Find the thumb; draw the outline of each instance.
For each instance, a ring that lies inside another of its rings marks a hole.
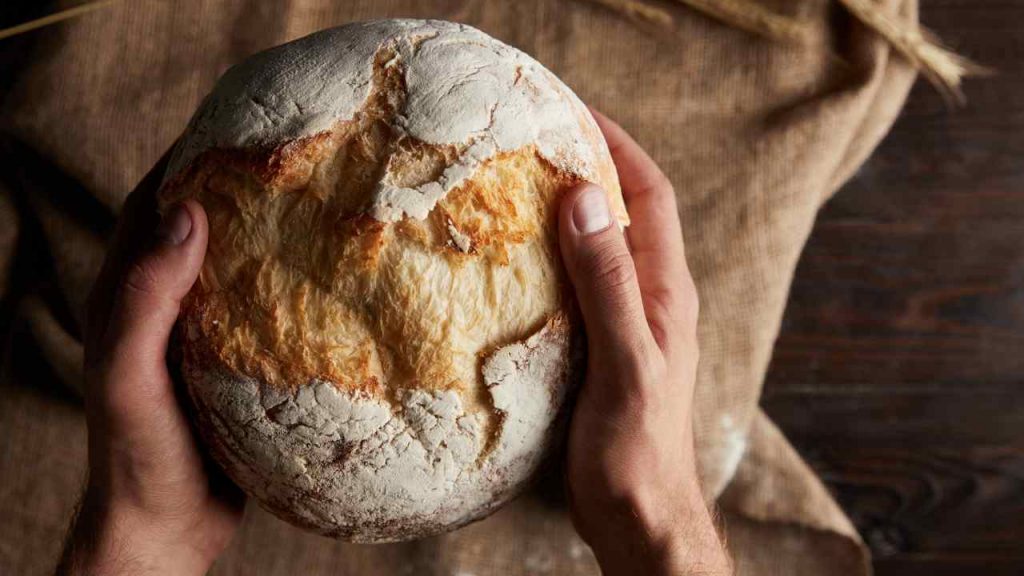
[[[197,202],[190,200],[171,206],[163,216],[154,233],[155,238],[152,245],[138,253],[127,264],[117,281],[103,348],[107,356],[108,368],[115,372],[127,375],[161,376],[165,370],[165,357],[171,332],[176,321],[182,300],[191,288],[198,276],[206,250],[208,229],[205,212]]]
[[[591,357],[598,356],[615,361],[642,361],[649,347],[650,334],[645,317],[636,270],[623,233],[611,215],[606,191],[593,184],[585,183],[569,191],[561,204],[559,219],[560,247],[584,320]]]

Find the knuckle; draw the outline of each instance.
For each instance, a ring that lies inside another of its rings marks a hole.
[[[646,178],[640,191],[640,195],[669,203],[675,205],[675,195],[674,186],[666,174],[660,170],[656,170]]]
[[[649,287],[644,294],[645,305],[648,311],[648,315],[650,319],[668,325],[673,325],[677,323],[679,319],[680,304],[682,299],[677,290],[670,287]]]
[[[659,354],[650,350],[650,346],[636,345],[617,363],[614,376],[619,381],[621,394],[619,405],[625,410],[631,413],[642,414],[663,403],[667,370],[664,360]]]
[[[673,284],[648,287],[644,293],[644,303],[651,331],[660,348],[664,350],[680,338],[686,340],[695,335],[699,312],[699,302],[692,280],[687,277],[681,282]]]
[[[605,290],[618,290],[635,282],[636,274],[634,263],[630,254],[616,245],[606,244],[597,248],[589,259],[585,260],[586,275],[594,280],[598,287]]]
[[[675,197],[674,185],[666,174],[659,170],[654,177],[651,186],[661,194],[662,194],[674,201]]]
[[[649,328],[652,335],[659,348],[665,351],[669,351],[673,348],[674,333],[672,325],[662,317],[657,318],[653,318],[649,320]]]
[[[158,275],[154,264],[148,258],[143,258],[132,263],[127,270],[123,278],[121,286],[122,290],[128,295],[136,294],[143,295],[148,295],[155,294],[159,287]]]

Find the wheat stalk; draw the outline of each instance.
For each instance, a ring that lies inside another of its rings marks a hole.
[[[629,18],[642,21],[668,28],[674,26],[674,21],[671,15],[666,11],[649,4],[636,0],[589,0],[595,3],[600,4],[621,13]]]
[[[874,0],[839,0],[844,7],[859,20],[880,35],[897,51],[926,77],[929,81],[949,102],[960,104],[964,103],[964,96],[961,90],[961,82],[964,77],[991,74],[991,70],[979,65],[964,57],[944,47],[934,35],[921,27],[908,25],[881,10]]]
[[[778,41],[794,43],[806,43],[812,30],[802,21],[779,14],[765,7],[759,2],[752,0],[674,0],[677,2],[733,27]]]
[[[66,20],[109,6],[120,0],[97,0],[92,2],[87,3],[27,22],[4,29],[0,31],[0,40]]]
[[[951,102],[962,103],[964,99],[961,89],[962,79],[967,76],[990,74],[990,70],[944,47],[933,34],[919,27],[905,23],[884,12],[875,0],[837,0],[857,19],[880,35],[929,80],[944,97]],[[778,14],[766,8],[755,0],[674,0],[677,2],[734,27],[779,41],[804,43],[812,30],[801,21]],[[1,30],[0,40],[66,20],[112,5],[120,0],[97,0]],[[591,0],[633,18],[668,28],[675,24],[669,12],[640,0]]]
[[[920,71],[948,102],[960,104],[964,102],[961,84],[964,77],[991,74],[990,70],[944,47],[934,35],[914,23],[903,21],[885,11],[876,0],[837,0],[841,5],[860,22],[878,34],[904,58]],[[766,8],[756,0],[672,0],[726,24],[777,41],[805,43],[813,30],[803,21],[778,14]],[[633,18],[642,17],[648,21],[670,27],[673,22],[671,15],[640,0],[590,0],[620,11]]]

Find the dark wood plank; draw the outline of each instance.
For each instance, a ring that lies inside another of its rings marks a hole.
[[[1017,382],[1024,371],[1024,354],[1016,353],[1024,342],[1024,296],[1019,289],[1024,281],[1024,96],[1024,4],[1009,2],[925,1],[924,19],[954,44],[999,71],[996,77],[968,82],[968,107],[950,111],[926,84],[918,83],[904,113],[885,142],[858,175],[824,209],[799,266],[776,355],[771,382],[777,386],[813,384],[821,374],[831,383],[901,385],[911,382]]]
[[[876,576],[955,576],[974,575],[997,576],[1021,576],[1021,560],[986,556],[964,556],[936,554],[936,555],[913,556],[881,560],[874,562]]]
[[[916,87],[899,122],[870,161],[822,212],[800,263],[765,388],[763,406],[828,484],[871,546],[878,575],[1024,574],[1024,33],[1024,1],[922,0],[922,19],[952,46],[999,71],[995,77],[967,83],[968,107],[952,110],[923,82]]]
[[[948,555],[1024,559],[1024,550],[1020,542],[1024,527],[1024,450],[1018,447],[990,447],[950,448],[939,445],[927,447],[911,445],[859,448],[847,444],[833,447],[803,446],[803,454],[833,489],[879,560],[913,556]]]
[[[968,449],[977,446],[1009,446],[1024,449],[1021,438],[1024,433],[1024,393],[1008,391],[1004,389],[969,385],[926,387],[919,384],[882,389],[872,386],[864,387],[844,385],[826,391],[816,386],[805,391],[787,390],[784,394],[770,393],[762,400],[763,407],[778,422],[782,423],[787,437],[799,445],[811,447],[855,447],[859,449],[900,447],[911,441],[919,448]]]

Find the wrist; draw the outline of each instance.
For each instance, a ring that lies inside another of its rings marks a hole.
[[[703,575],[725,575],[731,573],[730,563],[717,531],[712,514],[701,497],[698,489],[680,491],[660,498],[639,492],[621,495],[614,503],[592,508],[604,511],[598,517],[587,520],[576,518],[581,534],[593,549],[604,574],[608,576],[641,573],[658,576]]]
[[[58,574],[62,576],[108,576],[158,574],[180,576],[201,576],[209,570],[219,551],[209,550],[207,544],[190,535],[188,518],[164,519],[157,518],[127,501],[92,487],[84,495],[68,541]]]

